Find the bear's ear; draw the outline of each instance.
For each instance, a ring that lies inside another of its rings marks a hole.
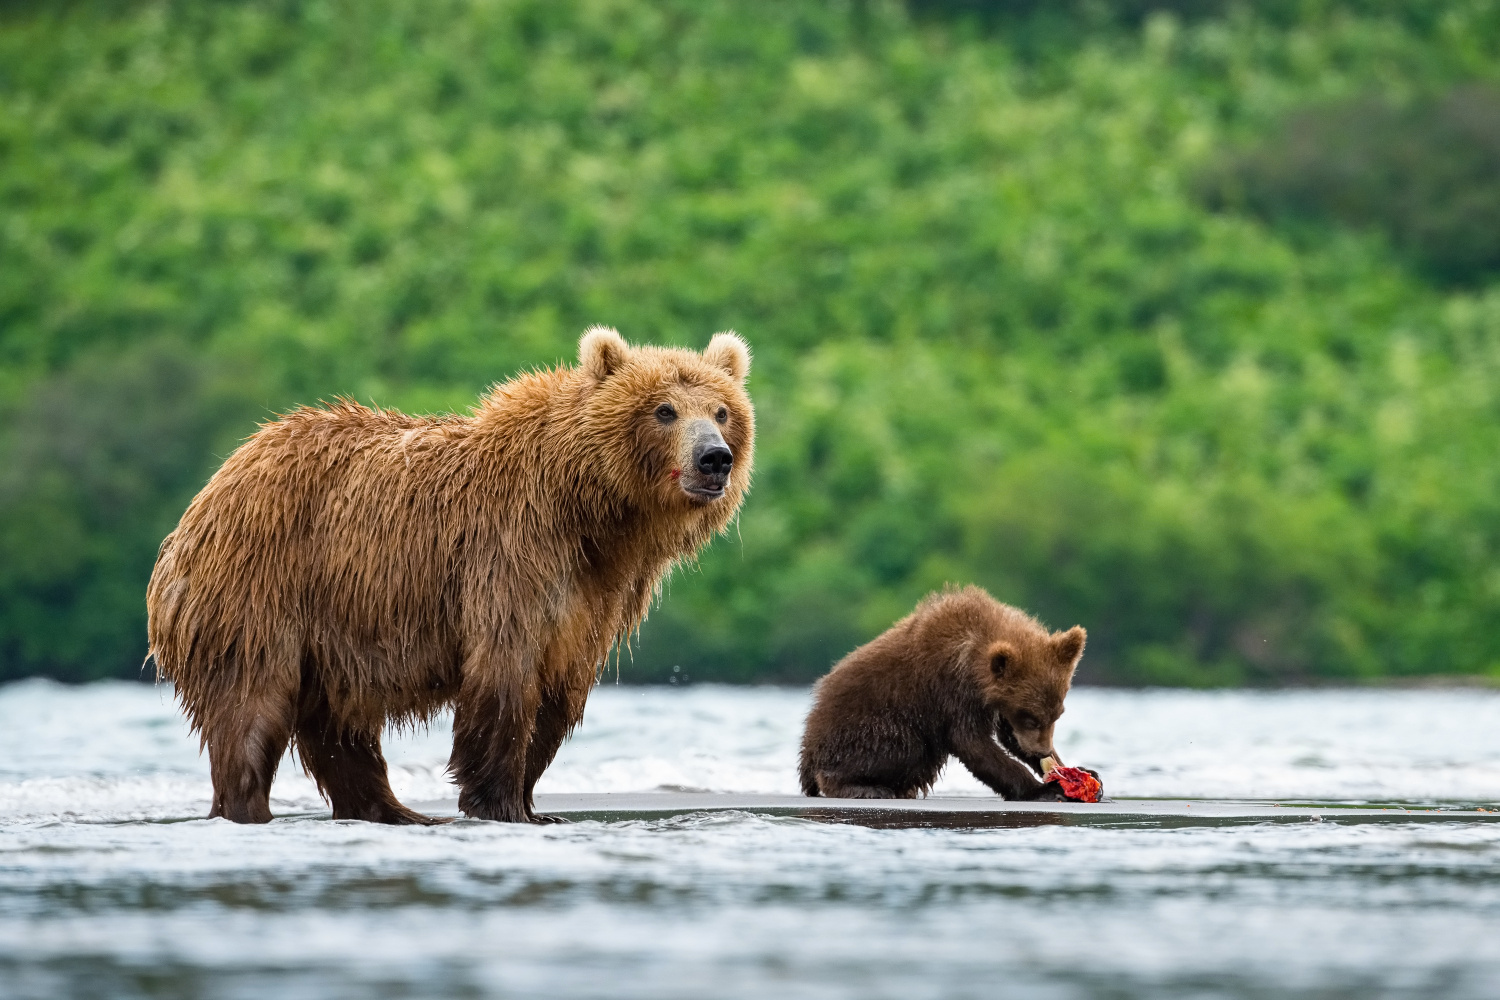
[[[626,359],[630,349],[619,333],[613,328],[595,325],[584,332],[579,344],[579,362],[581,370],[597,381],[603,381],[619,369]]]
[[[1058,662],[1071,670],[1076,664],[1083,652],[1086,640],[1086,631],[1080,626],[1076,626],[1064,632],[1055,633],[1051,638]]]
[[[743,382],[749,374],[751,358],[748,346],[742,338],[732,331],[716,333],[702,354],[707,362],[722,369],[737,381]]]
[[[987,655],[990,671],[995,678],[1002,678],[1015,661],[1016,655],[1014,647],[1004,642],[995,642],[987,649]]]

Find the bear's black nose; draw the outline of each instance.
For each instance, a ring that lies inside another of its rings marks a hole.
[[[706,475],[717,476],[724,476],[728,474],[733,464],[733,455],[723,444],[712,444],[696,449],[695,464],[698,470]]]

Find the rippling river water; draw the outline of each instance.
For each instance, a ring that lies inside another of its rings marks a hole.
[[[272,793],[276,822],[256,829],[207,820],[208,771],[165,689],[113,683],[74,689],[32,681],[0,688],[0,995],[8,997],[544,997],[548,998],[933,997],[1497,997],[1500,984],[1500,823],[1350,824],[1331,822],[1148,828],[1137,825],[960,830],[882,830],[734,813],[528,828],[466,821],[423,830],[331,821],[313,786],[288,760]],[[1058,746],[1066,760],[1099,768],[1112,796],[1491,805],[1500,801],[1500,695],[1478,691],[1245,693],[1079,691],[1071,695]],[[795,748],[807,702],[806,690],[602,687],[590,701],[586,722],[539,785],[539,792],[694,790],[795,793]],[[443,776],[449,731],[444,724],[391,741],[392,786],[409,803],[453,798]],[[986,794],[955,763],[934,794]]]

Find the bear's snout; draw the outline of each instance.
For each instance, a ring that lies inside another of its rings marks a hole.
[[[694,463],[698,470],[706,475],[720,477],[728,475],[733,463],[733,455],[726,446],[719,444],[705,446],[701,445],[695,449]]]
[[[733,455],[716,426],[708,420],[695,420],[690,429],[691,451],[691,465],[696,474],[690,477],[685,477],[683,483],[685,489],[697,496],[707,498],[717,498],[723,494],[734,460]]]

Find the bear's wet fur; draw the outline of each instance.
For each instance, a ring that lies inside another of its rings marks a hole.
[[[950,755],[955,756],[980,780],[1006,799],[1059,799],[1058,785],[1044,783],[1038,775],[1043,757],[1057,757],[1052,736],[1087,636],[1081,626],[1051,634],[1027,613],[999,602],[976,586],[929,595],[908,615],[877,638],[847,655],[816,686],[801,748],[800,782],[805,795],[856,798],[913,798],[930,790]]]
[[[579,342],[579,366],[528,373],[490,389],[469,415],[415,417],[347,402],[297,410],[264,425],[225,461],[162,544],[148,590],[149,643],[160,677],[169,680],[210,756],[214,815],[240,822],[268,822],[270,781],[290,743],[338,817],[393,823],[430,822],[398,802],[390,789],[379,739],[386,724],[419,724],[450,704],[455,712],[450,772],[460,789],[459,809],[472,818],[536,822],[531,790],[582,713],[605,658],[641,623],[666,574],[730,524],[750,484],[755,417],[744,386],[751,358],[741,338],[718,333],[703,352],[628,345],[612,328],[591,328]]]

